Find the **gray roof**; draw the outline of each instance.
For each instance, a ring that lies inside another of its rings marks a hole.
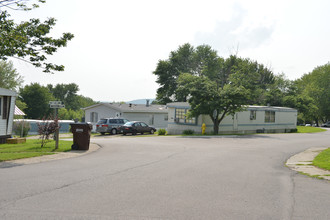
[[[168,111],[167,107],[164,105],[151,105],[147,106],[146,104],[129,104],[111,103],[101,103],[94,105],[82,109],[85,110],[90,109],[98,106],[103,105],[110,108],[115,109],[115,110],[123,113],[134,112],[145,113],[143,112],[154,113],[167,113]]]
[[[285,111],[297,111],[297,110],[292,108],[286,107],[268,106],[260,106],[248,105],[246,106],[248,110],[268,110]],[[190,106],[188,102],[172,102],[174,103],[169,103],[168,102],[167,107],[178,108],[190,108]]]
[[[3,96],[17,96],[17,93],[14,91],[8,89],[2,88],[0,88],[0,95]]]

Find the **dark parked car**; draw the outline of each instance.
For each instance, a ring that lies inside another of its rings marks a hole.
[[[102,134],[103,136],[106,132],[107,133],[113,134],[122,133],[122,131],[121,126],[125,124],[125,123],[129,121],[127,119],[117,118],[101,118],[96,125],[96,131]]]
[[[323,127],[330,127],[330,121],[327,122],[321,125]]]
[[[138,133],[144,134],[142,133],[148,133],[152,134],[157,130],[153,127],[151,127],[146,124],[146,123],[138,121],[132,121],[130,122],[125,123],[122,127],[123,134],[126,135],[128,133],[132,133],[130,134],[134,135]]]

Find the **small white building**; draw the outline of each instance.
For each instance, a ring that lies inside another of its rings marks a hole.
[[[161,128],[167,128],[168,120],[168,108],[164,105],[149,105],[149,103],[145,104],[131,104],[109,103],[99,103],[82,109],[85,111],[85,122],[89,122],[93,124],[93,130],[95,130],[95,126],[98,121],[102,118],[109,118],[113,117],[118,118],[123,118],[127,119],[131,121],[142,121],[158,129]]]
[[[13,119],[14,115],[16,96],[17,98],[17,93],[11,90],[0,88],[0,144],[6,143],[6,138],[11,138],[12,134]]]
[[[247,106],[246,110],[237,113],[233,116],[226,116],[221,122],[219,126],[219,134],[238,134],[261,133],[281,133],[290,132],[296,129],[297,119],[297,110],[295,109],[284,107],[262,106]],[[184,130],[193,130],[196,134],[201,133],[201,127],[204,122],[206,126],[206,133],[210,134],[213,133],[213,123],[211,119],[208,115],[201,115],[196,118],[187,119],[186,114],[190,108],[189,103],[183,102],[167,103],[169,117],[168,122],[168,134],[182,134]]]

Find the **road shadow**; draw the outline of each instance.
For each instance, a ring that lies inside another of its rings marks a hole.
[[[15,162],[6,161],[4,162],[0,162],[0,169],[6,168],[10,168],[19,166],[23,166],[24,165],[23,163],[19,163]]]

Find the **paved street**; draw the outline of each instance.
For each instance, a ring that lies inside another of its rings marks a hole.
[[[312,147],[330,147],[330,129],[326,132],[311,134],[266,134],[246,136],[202,137],[116,137],[110,136],[93,138],[92,142],[99,144],[102,149],[79,157],[0,169],[0,219],[297,219],[330,219],[330,182],[304,176],[284,166],[290,156]]]

